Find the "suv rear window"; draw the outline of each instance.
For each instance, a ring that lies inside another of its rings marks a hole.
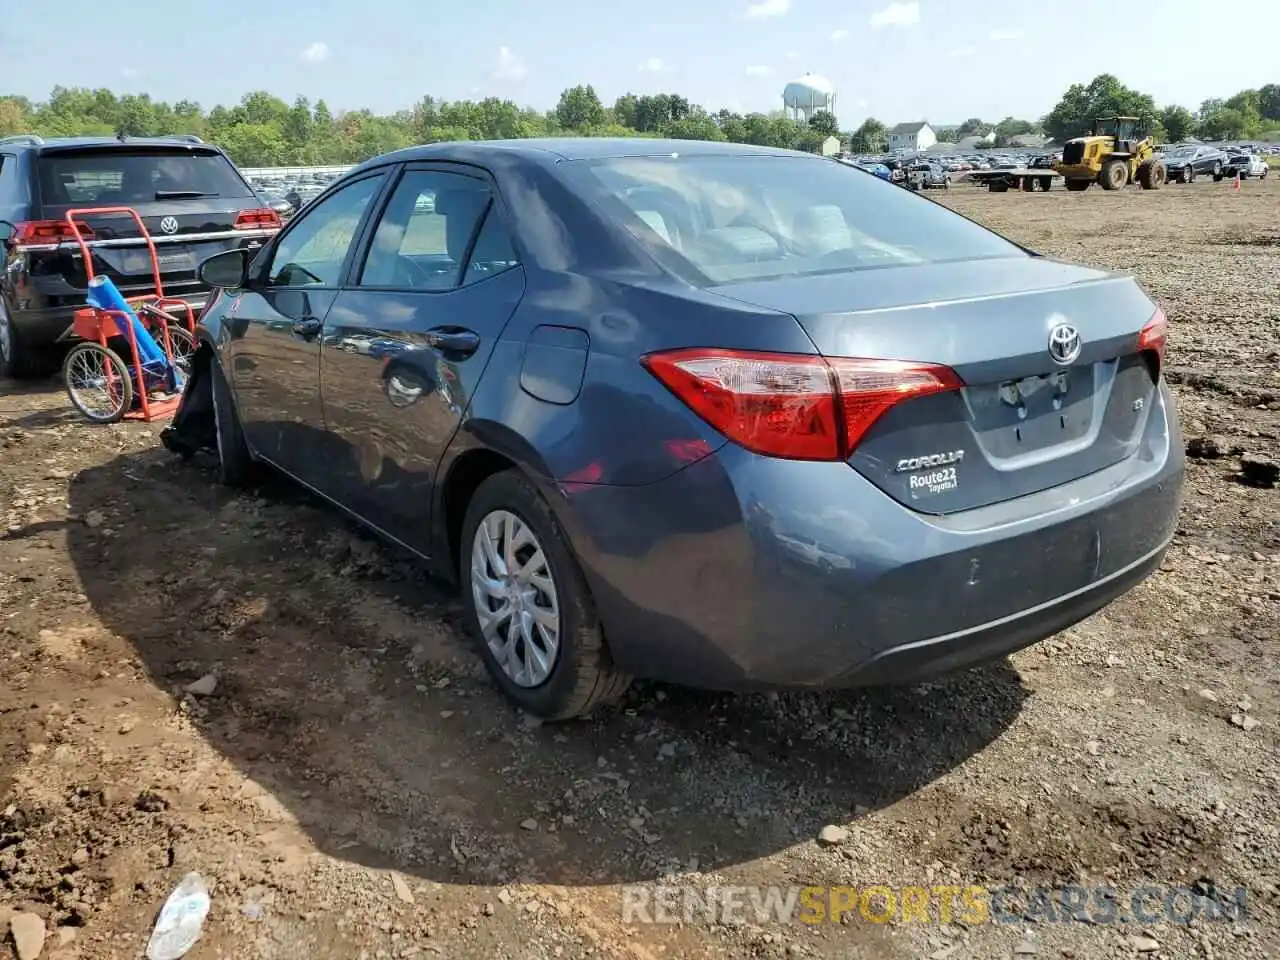
[[[937,204],[849,165],[807,157],[689,155],[564,162],[559,167],[591,193],[682,275],[690,265],[710,283],[768,279],[918,263],[1026,256],[1020,249],[1003,238]]]
[[[217,152],[180,149],[140,148],[135,150],[90,150],[40,155],[38,167],[42,202],[50,206],[77,205],[127,205],[132,203],[212,197],[249,198],[252,193],[225,157]]]

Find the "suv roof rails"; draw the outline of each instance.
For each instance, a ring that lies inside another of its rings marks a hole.
[[[0,144],[13,143],[23,143],[35,146],[42,146],[45,141],[37,135],[31,134],[20,134],[3,137],[0,137]]]

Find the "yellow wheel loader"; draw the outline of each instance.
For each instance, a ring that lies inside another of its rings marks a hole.
[[[1167,176],[1164,164],[1156,153],[1153,138],[1137,136],[1139,118],[1129,117],[1096,118],[1091,135],[1070,139],[1064,146],[1061,159],[1054,164],[1054,169],[1063,176],[1068,190],[1081,192],[1096,182],[1107,190],[1116,190],[1136,181],[1145,189],[1157,189],[1165,183]]]

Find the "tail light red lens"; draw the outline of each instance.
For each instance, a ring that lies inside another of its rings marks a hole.
[[[1168,324],[1167,319],[1162,309],[1157,308],[1156,313],[1139,334],[1138,347],[1139,352],[1148,351],[1155,353],[1157,365],[1156,370],[1157,374],[1163,369],[1168,335]]]
[[[53,244],[76,240],[76,234],[67,220],[42,220],[15,223],[12,241],[15,245],[25,246]],[[94,231],[85,224],[76,222],[81,239],[88,241],[95,239]]]
[[[233,227],[238,230],[280,229],[282,222],[278,214],[270,208],[260,208],[241,211],[237,216]]]
[[[696,348],[653,354],[642,361],[649,371],[696,413],[726,437],[754,453],[788,459],[833,461],[846,459],[878,419],[893,406],[913,398],[963,387],[957,375],[947,367],[892,360],[841,358]]]

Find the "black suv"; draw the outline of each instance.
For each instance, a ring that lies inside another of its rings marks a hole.
[[[65,214],[77,208],[127,207],[139,213],[156,246],[164,293],[202,307],[209,293],[195,273],[204,257],[235,247],[258,248],[281,227],[278,213],[266,207],[223,151],[193,136],[158,138],[41,138],[32,134],[0,138],[0,377],[44,376],[57,368],[74,311],[84,306],[87,281],[83,256]],[[109,276],[126,297],[152,293],[155,287],[148,249],[132,217],[126,214],[87,214],[74,217],[89,248],[95,274]]]

